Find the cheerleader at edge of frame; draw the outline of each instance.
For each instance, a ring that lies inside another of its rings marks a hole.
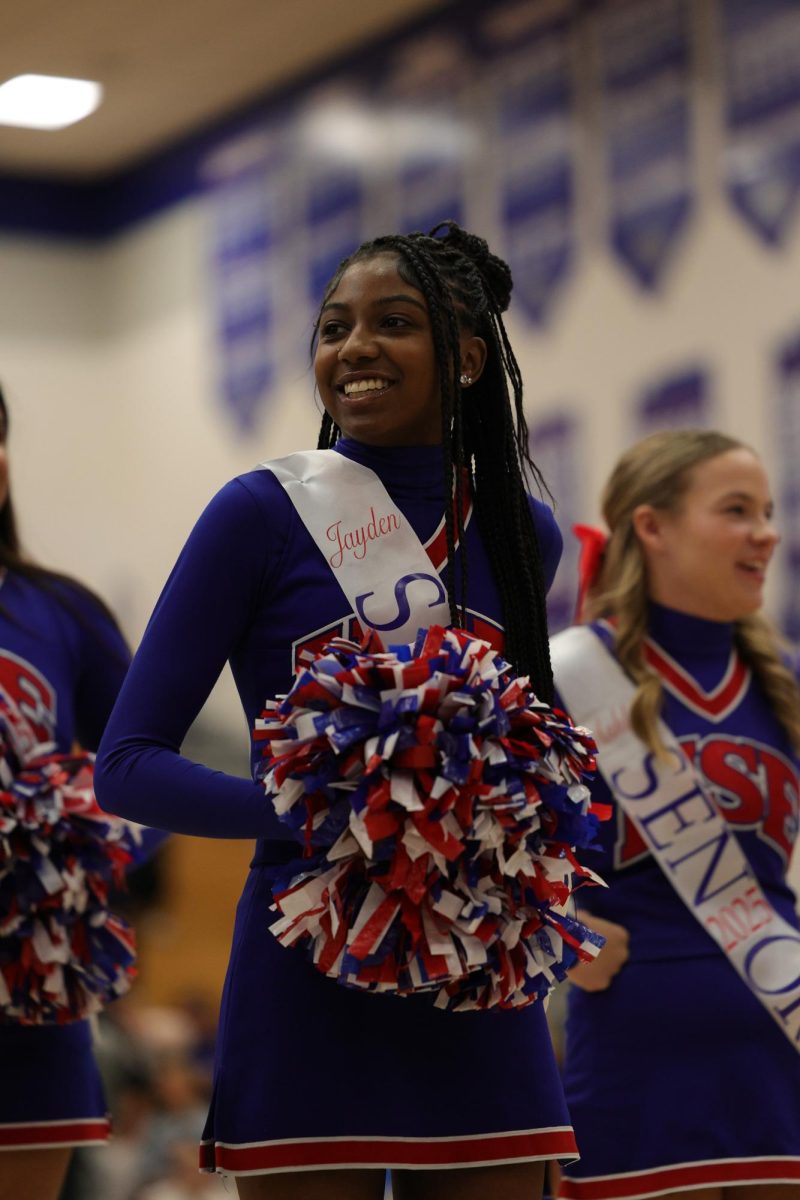
[[[214,1094],[201,1156],[204,1168],[234,1174],[243,1200],[267,1197],[382,1197],[385,1168],[392,1168],[397,1199],[496,1197],[530,1200],[541,1193],[545,1160],[573,1155],[574,1143],[541,1004],[509,1012],[446,1013],[434,1007],[429,996],[400,998],[345,989],[269,936],[272,871],[298,851],[257,783],[219,775],[180,757],[181,739],[228,659],[251,730],[266,698],[288,691],[297,654],[352,629],[353,614],[326,561],[268,464],[227,484],[203,513],[165,587],[104,738],[97,767],[101,804],[130,818],[194,834],[259,839],[239,908],[222,1006]],[[545,701],[552,697],[544,597],[560,556],[561,538],[549,507],[526,493],[525,471],[540,479],[529,455],[520,374],[501,319],[511,294],[511,273],[481,239],[448,222],[429,235],[386,236],[364,245],[340,265],[325,293],[314,334],[314,375],[325,410],[318,449],[371,468],[422,542],[437,570],[450,561],[445,580],[451,622],[492,640]],[[464,490],[473,492],[475,519],[464,523]]]
[[[10,489],[7,448],[8,408],[0,390],[0,692],[3,702],[22,715],[26,734],[66,755],[76,743],[86,750],[95,751],[127,669],[131,655],[113,615],[99,598],[75,580],[34,564],[22,554]],[[0,1016],[0,1059],[5,1084],[0,1091],[0,1199],[23,1197],[56,1200],[74,1147],[104,1143],[111,1129],[99,1071],[94,1059],[88,1019],[59,1024],[19,1024],[13,1016]],[[164,836],[148,831],[142,840],[142,855],[154,849]]]
[[[574,968],[568,1001],[564,1082],[582,1158],[565,1169],[559,1194],[565,1200],[589,1200],[684,1195],[702,1200],[796,1200],[800,1195],[800,1057],[791,1043],[678,895],[600,777],[592,787],[596,800],[615,804],[615,815],[603,830],[604,851],[589,862],[611,885],[580,896],[581,918],[607,936],[606,946],[594,962]],[[660,714],[709,787],[772,908],[795,929],[800,925],[786,873],[798,822],[798,747],[800,743],[800,691],[775,636],[760,612],[766,570],[778,540],[768,479],[755,453],[735,439],[714,431],[678,430],[655,434],[629,449],[618,462],[603,493],[603,514],[611,535],[598,556],[584,529],[584,549],[600,570],[589,567],[586,616],[638,689],[631,709],[633,729],[652,751],[660,746],[656,722]]]

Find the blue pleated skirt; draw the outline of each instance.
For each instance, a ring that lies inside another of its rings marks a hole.
[[[3,1085],[0,1089],[0,1150],[38,1149],[102,1143],[108,1139],[110,1128],[100,1075],[92,1053],[91,1031],[87,1020],[60,1026],[22,1026],[11,1024],[0,1024],[0,1057]]]
[[[213,1097],[200,1155],[203,1169],[239,1174],[351,1167],[447,1168],[573,1157],[575,1144],[542,1005],[514,1012],[449,1013],[434,1008],[432,995],[406,998],[353,991],[318,973],[300,949],[282,947],[270,933],[271,871],[257,866],[251,869],[237,912],[232,953],[223,996]]]
[[[564,1078],[566,1095],[578,1142],[580,1161],[566,1168],[560,1195],[567,1200],[631,1200],[699,1186],[800,1182],[800,1054],[725,959],[721,956],[627,964],[605,992],[587,993],[573,987],[568,998]]]

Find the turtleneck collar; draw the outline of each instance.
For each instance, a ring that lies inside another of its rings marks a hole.
[[[444,495],[443,476],[443,449],[441,445],[407,446],[371,446],[351,438],[343,437],[334,446],[335,451],[348,458],[372,469],[393,493],[440,499]]]
[[[712,658],[729,655],[733,641],[734,623],[713,621],[678,611],[649,601],[648,632],[655,642],[679,661],[694,658]]]

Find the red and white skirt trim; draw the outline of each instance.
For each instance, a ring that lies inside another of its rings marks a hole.
[[[210,1140],[202,1143],[200,1149],[200,1168],[204,1171],[238,1175],[354,1168],[443,1169],[490,1166],[551,1159],[574,1159],[578,1157],[573,1128],[565,1126],[540,1129],[450,1137],[414,1138],[392,1137],[366,1137],[298,1138],[252,1143],[233,1144]]]
[[[715,1186],[756,1184],[787,1184],[800,1182],[800,1158],[792,1156],[708,1160],[674,1164],[646,1170],[583,1178],[563,1178],[559,1189],[559,1200],[645,1200],[676,1191]]]
[[[103,1144],[108,1140],[111,1130],[110,1121],[106,1116],[74,1119],[0,1124],[0,1152],[6,1150],[50,1149],[84,1145]]]

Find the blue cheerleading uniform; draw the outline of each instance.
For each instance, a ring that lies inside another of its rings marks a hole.
[[[200,1158],[204,1168],[237,1174],[356,1166],[453,1167],[571,1156],[575,1145],[541,1004],[515,1011],[452,1013],[436,1009],[428,996],[400,998],[349,990],[314,970],[301,952],[281,946],[270,934],[273,879],[281,864],[296,856],[299,848],[268,802],[262,785],[212,772],[179,756],[182,739],[225,663],[229,659],[250,731],[267,698],[288,691],[299,653],[319,649],[332,635],[352,636],[355,619],[333,574],[273,473],[262,468],[233,480],[213,499],[190,536],[157,606],[104,737],[99,760],[98,796],[106,808],[149,824],[209,836],[257,838],[256,851],[237,911],[230,962],[223,994],[213,1097]],[[343,438],[333,450],[373,470],[416,532],[437,569],[446,561],[441,447],[376,448]],[[468,604],[473,632],[502,646],[500,600],[475,520],[467,526]],[[561,537],[549,508],[531,500],[548,586],[560,557]],[[253,744],[253,767],[261,755]]]
[[[20,710],[41,743],[54,743],[58,752],[68,753],[76,740],[84,749],[95,750],[127,669],[130,655],[122,636],[91,595],[78,586],[52,578],[42,584],[7,571],[0,586],[0,691],[5,699]],[[104,1142],[110,1129],[99,1071],[93,1059],[89,1023],[83,1020],[64,1025],[30,1026],[0,1021],[0,1060],[6,1085],[0,1091],[0,1150],[37,1149]]]
[[[611,886],[582,891],[578,903],[589,912],[625,926],[630,934],[630,957],[606,991],[591,993],[572,987],[568,997],[564,1083],[582,1158],[566,1169],[560,1195],[567,1200],[630,1200],[704,1186],[800,1182],[800,1056],[667,880],[599,776],[593,787],[594,799],[613,804],[614,816],[601,830],[602,851],[584,858]],[[734,645],[732,625],[708,621],[652,604],[646,654],[664,684],[663,718],[715,796],[771,906],[791,926],[800,928],[794,896],[785,879],[798,824],[798,765],[787,736]],[[607,625],[594,626],[610,646],[614,641]]]

